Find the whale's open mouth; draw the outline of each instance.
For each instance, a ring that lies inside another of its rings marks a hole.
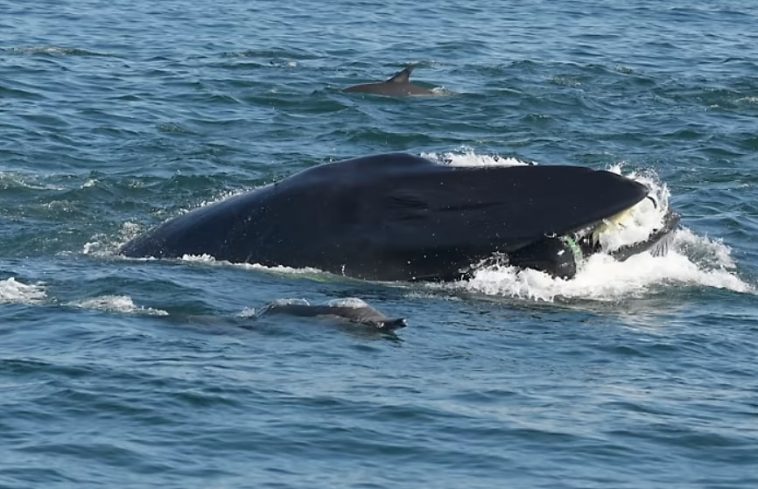
[[[679,215],[668,209],[660,213],[656,213],[658,204],[651,196],[634,206],[602,221],[581,237],[579,241],[585,255],[600,252],[606,253],[621,261],[626,259],[633,255],[647,251],[655,256],[666,255],[671,239],[671,233],[679,224]]]
[[[680,216],[669,209],[661,209],[655,199],[651,196],[620,212],[592,224],[578,231],[559,236],[546,236],[545,239],[509,254],[508,259],[510,264],[523,268],[533,268],[561,278],[572,278],[585,258],[595,253],[605,253],[622,262],[634,255],[645,252],[658,256],[667,254],[672,238],[672,232],[678,227]]]

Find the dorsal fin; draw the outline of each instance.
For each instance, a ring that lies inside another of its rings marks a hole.
[[[412,72],[414,68],[413,66],[408,66],[387,80],[387,83],[409,83],[409,79]]]

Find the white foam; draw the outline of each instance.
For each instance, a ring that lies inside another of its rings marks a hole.
[[[180,260],[191,263],[201,263],[212,264],[216,263],[216,259],[212,256],[208,254],[196,255],[184,254]]]
[[[244,309],[237,314],[237,317],[244,319],[246,319],[255,318],[257,314],[256,309],[252,307],[245,307]]]
[[[184,254],[179,260],[190,263],[198,263],[212,265],[230,266],[250,270],[278,273],[297,275],[310,275],[314,274],[321,275],[328,273],[312,267],[299,268],[295,268],[284,266],[267,266],[255,263],[237,263],[224,260],[217,260],[209,254],[195,255]]]
[[[724,245],[696,235],[686,229],[675,232],[669,253],[664,256],[655,257],[646,252],[636,255],[621,263],[607,254],[600,253],[590,256],[580,267],[575,277],[569,280],[552,277],[543,272],[529,269],[522,270],[515,267],[498,265],[478,270],[470,280],[459,282],[451,286],[478,293],[552,302],[567,299],[584,299],[602,301],[615,301],[630,297],[640,297],[655,287],[677,285],[721,288],[743,293],[755,293],[754,288],[736,275],[728,248]],[[697,260],[692,256],[693,252],[697,255]]]
[[[126,314],[141,314],[157,316],[167,316],[168,312],[158,309],[141,306],[137,306],[133,301],[131,297],[124,295],[105,295],[70,303],[74,307]]]
[[[19,304],[34,304],[43,302],[47,297],[44,286],[39,284],[33,285],[28,285],[17,281],[13,276],[5,280],[0,280],[0,304],[6,304],[10,303]]]
[[[242,189],[230,190],[221,192],[211,199],[202,201],[196,205],[189,207],[183,208],[178,211],[177,215],[182,215],[200,208],[206,207],[211,205],[228,199],[235,196],[246,193],[251,189],[247,188],[244,188]]]
[[[95,187],[99,182],[96,178],[88,178],[81,186],[82,189]]]
[[[682,250],[699,266],[705,269],[711,269],[715,268],[726,269],[735,269],[736,265],[730,254],[730,248],[719,239],[713,239],[706,237],[702,237],[697,235],[687,228],[682,228],[675,236],[676,240],[675,245]]]
[[[271,304],[278,306],[299,305],[304,306],[308,306],[310,305],[309,301],[303,298],[281,298],[273,301]]]
[[[431,160],[437,163],[451,166],[466,167],[475,167],[498,166],[504,167],[513,166],[525,166],[535,164],[532,162],[526,162],[513,157],[503,157],[495,154],[491,155],[481,155],[476,153],[473,148],[463,146],[459,152],[449,152],[440,154],[436,153],[421,153],[421,157]]]
[[[353,297],[346,298],[341,298],[335,299],[328,301],[327,305],[334,307],[344,307],[357,309],[360,308],[367,307],[368,305],[365,301],[359,298]]]
[[[83,254],[101,257],[108,256],[112,256],[118,253],[118,251],[125,243],[139,235],[142,230],[141,226],[137,224],[129,222],[125,222],[121,227],[117,236],[113,237],[103,233],[99,233],[93,236],[90,241],[85,243],[82,250]]]
[[[257,318],[269,311],[278,307],[295,305],[302,306],[310,306],[310,302],[305,299],[301,298],[280,298],[269,303],[258,309],[246,307],[245,309],[238,314],[238,317],[245,318]]]

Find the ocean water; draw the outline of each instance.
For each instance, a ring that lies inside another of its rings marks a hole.
[[[758,4],[749,0],[535,1],[326,2],[47,1],[0,1],[0,487],[331,488],[758,488],[758,129]],[[612,169],[646,182],[683,218],[666,257],[639,255],[621,264],[602,254],[586,261],[576,278],[566,281],[500,266],[482,270],[469,280],[448,284],[375,283],[304,270],[223,263],[206,256],[164,261],[123,259],[115,252],[127,239],[185,211],[332,160],[400,150],[459,165],[512,164],[518,161]],[[406,318],[409,326],[391,337],[333,321],[280,316],[255,318],[255,310],[276,299],[303,298],[316,303],[359,297],[391,316]],[[441,96],[403,99],[341,93],[347,85],[385,79],[408,63],[416,63],[415,82],[439,89]]]

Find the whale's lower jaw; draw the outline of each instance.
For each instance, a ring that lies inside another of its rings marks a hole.
[[[507,259],[509,264],[524,269],[529,268],[545,272],[554,277],[569,279],[574,277],[582,260],[595,253],[606,253],[619,261],[623,261],[637,254],[648,252],[655,256],[662,256],[667,253],[673,236],[673,232],[678,228],[680,216],[676,213],[669,210],[663,220],[663,224],[660,228],[652,230],[646,239],[633,243],[625,245],[613,250],[606,250],[592,238],[596,231],[602,224],[590,227],[579,235],[573,234],[561,236],[549,237],[508,254]]]

